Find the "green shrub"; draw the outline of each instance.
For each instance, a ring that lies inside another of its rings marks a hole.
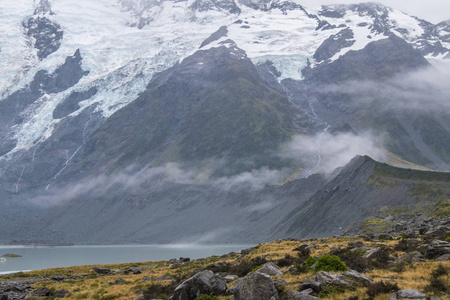
[[[445,240],[446,242],[450,242],[450,236],[448,236]]]
[[[348,267],[342,262],[338,256],[332,255],[326,255],[319,257],[319,258],[315,267],[314,272],[323,271],[347,271]]]
[[[367,259],[363,258],[363,253],[364,255],[365,251],[353,251],[352,252],[350,248],[347,248],[343,249],[338,249],[340,250],[334,252],[333,254],[339,257],[345,264],[348,268],[355,270],[359,272],[366,272],[369,268]]]
[[[313,257],[309,256],[307,260],[306,261],[306,265],[309,269],[310,268],[318,261]]]

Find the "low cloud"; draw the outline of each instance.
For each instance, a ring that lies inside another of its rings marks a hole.
[[[44,194],[31,199],[30,203],[44,207],[52,207],[69,203],[71,200],[82,199],[88,197],[93,199],[117,192],[128,190],[150,189],[154,192],[161,190],[167,189],[167,182],[172,183],[190,185],[209,185],[224,190],[228,190],[240,187],[256,190],[263,188],[266,184],[275,184],[282,181],[289,173],[286,169],[275,170],[264,167],[230,176],[216,177],[210,175],[223,165],[223,161],[217,164],[209,163],[207,167],[187,169],[176,163],[168,163],[163,166],[155,167],[145,167],[140,169],[135,166],[130,166],[123,172],[107,175],[101,175],[87,179],[63,188],[54,187],[50,187]]]
[[[304,165],[308,166],[303,175],[307,176],[316,173],[330,173],[337,168],[345,165],[353,158],[358,155],[367,155],[378,161],[385,161],[385,150],[379,145],[382,145],[382,139],[368,132],[358,135],[351,133],[340,133],[336,134],[324,133],[320,133],[314,136],[298,135],[288,144],[284,150],[284,155],[290,157],[295,157],[303,161]]]
[[[432,112],[437,112],[450,109],[450,64],[440,64],[439,68],[431,67],[408,73],[400,74],[385,82],[373,81],[350,81],[343,83],[345,84],[321,86],[319,93],[326,93],[347,94],[353,96],[354,101],[363,102],[377,102],[386,110],[416,110]]]
[[[145,167],[140,169],[135,166],[130,166],[123,172],[107,175],[100,175],[62,188],[52,187],[45,194],[31,199],[31,203],[44,207],[51,207],[66,204],[73,200],[82,199],[87,197],[91,199],[99,198],[128,190],[138,191],[140,189],[156,191],[167,189],[167,182],[179,184],[200,185],[209,185],[225,191],[243,187],[257,191],[267,185],[280,183],[291,175],[292,170],[286,169],[277,170],[264,167],[236,174],[231,176],[215,177],[211,176],[217,169],[223,166],[223,162],[208,163],[208,167],[187,169],[176,163],[170,163],[157,167]],[[380,139],[369,133],[358,135],[350,133],[340,133],[336,134],[322,133],[314,136],[297,135],[287,145],[279,155],[283,157],[293,159],[306,167],[301,175],[305,177],[314,173],[330,173],[337,168],[344,165],[357,155],[368,155],[377,160],[384,161],[384,151],[379,147]],[[247,208],[251,212],[267,210],[273,206],[272,202],[266,201]]]

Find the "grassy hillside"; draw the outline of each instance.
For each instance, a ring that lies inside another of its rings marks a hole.
[[[336,237],[313,240],[283,240],[259,245],[253,248],[251,252],[246,254],[233,253],[219,257],[217,256],[185,262],[176,261],[147,262],[96,266],[111,269],[114,275],[99,275],[92,270],[93,266],[83,266],[53,269],[21,273],[0,277],[0,281],[36,277],[41,279],[33,286],[37,288],[47,287],[53,294],[56,290],[65,289],[71,292],[67,299],[135,299],[144,292],[147,298],[153,292],[159,293],[160,297],[165,299],[170,296],[176,286],[185,279],[202,270],[208,269],[225,274],[237,274],[241,276],[255,269],[266,261],[273,261],[279,265],[284,274],[277,277],[286,280],[287,284],[278,290],[281,296],[287,290],[298,290],[302,282],[314,275],[313,270],[306,266],[308,257],[317,257],[333,253],[339,256],[352,269],[366,268],[370,271],[365,275],[373,279],[376,283],[382,281],[397,285],[399,289],[416,289],[425,293],[429,296],[439,294],[430,287],[432,272],[442,265],[446,270],[450,270],[450,261],[440,262],[432,260],[416,263],[388,263],[381,258],[363,261],[361,252],[348,250],[357,242],[362,242],[368,248],[382,247],[390,256],[389,260],[401,257],[414,248],[420,249],[419,245],[424,242],[419,239],[403,239],[399,237],[384,240],[374,239],[370,240],[352,237]],[[356,296],[360,299],[369,299],[368,289],[360,287],[331,292],[327,294],[323,293],[317,296],[327,299],[346,299],[352,296]],[[309,252],[295,251],[294,249],[304,244],[315,245]],[[449,293],[450,280],[448,276],[439,276],[439,280],[445,284]],[[381,293],[371,299],[388,299],[390,293]],[[125,275],[130,268],[137,268],[143,273]],[[121,278],[126,281],[119,284],[110,284]],[[230,296],[222,296],[214,299],[229,299]],[[57,281],[58,276],[64,277],[64,281]],[[42,299],[55,299],[50,296]],[[231,281],[227,287],[233,286]]]

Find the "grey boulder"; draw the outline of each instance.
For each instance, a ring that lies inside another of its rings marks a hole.
[[[279,300],[279,296],[274,284],[272,280],[269,275],[263,273],[257,272],[252,272],[244,277],[235,281],[236,286],[231,290],[234,295],[234,300],[267,300],[272,299]]]
[[[272,262],[267,262],[269,263],[265,263],[259,270],[257,270],[258,273],[262,273],[266,274],[270,276],[279,276],[283,274],[282,272],[276,264]]]
[[[425,294],[413,289],[406,289],[404,290],[400,290],[396,292],[391,294],[389,300],[403,300],[401,299],[408,300],[426,300]]]
[[[320,271],[316,274],[315,281],[320,282],[322,286],[331,286],[354,287],[366,287],[373,284],[373,280],[354,270],[350,270],[340,274],[334,274],[322,271]]]
[[[423,262],[425,261],[425,257],[421,253],[417,251],[412,251],[414,252],[407,253],[397,262],[400,264],[409,263],[411,264],[419,262]]]
[[[174,292],[173,300],[192,300],[196,299],[199,295],[204,294],[224,295],[227,291],[227,287],[226,283],[223,278],[219,275],[215,275],[212,271],[206,270],[198,273],[185,281],[181,284],[177,286]]]

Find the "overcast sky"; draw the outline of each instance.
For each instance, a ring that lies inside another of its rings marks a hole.
[[[450,20],[450,0],[379,0],[370,2],[379,2],[391,7],[396,8],[402,11],[411,15],[419,17],[433,23],[438,23],[445,20]],[[352,3],[369,2],[362,0],[302,0],[297,1],[307,7],[315,7],[319,4],[346,3]]]

